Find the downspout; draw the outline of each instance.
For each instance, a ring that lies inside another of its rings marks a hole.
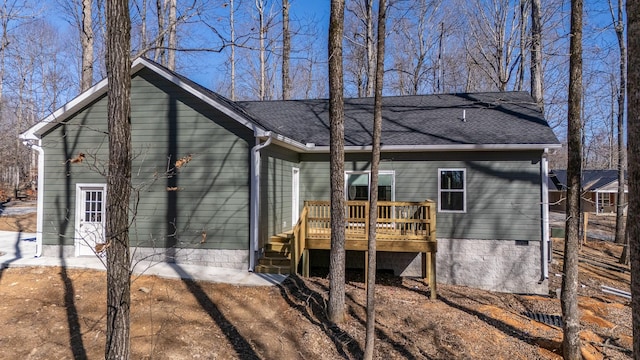
[[[34,150],[38,153],[38,161],[37,206],[36,223],[37,227],[36,236],[36,252],[35,257],[40,257],[42,254],[43,216],[44,194],[44,150],[41,146],[41,139],[38,139],[38,143],[37,145],[28,140],[23,141],[24,144]]]
[[[549,260],[550,262],[549,243],[550,237],[549,230],[549,211],[548,176],[549,172],[548,159],[548,149],[545,147],[541,160],[541,171],[542,193],[542,260],[542,273],[541,282],[548,278],[549,272]]]
[[[251,151],[251,165],[250,204],[250,238],[249,261],[249,266],[248,271],[253,272],[254,270],[258,248],[259,234],[260,202],[260,169],[261,157],[260,150],[271,144],[272,139],[271,134],[272,133],[268,132],[264,135],[268,138],[264,143],[260,143],[260,138],[256,137],[256,144]]]

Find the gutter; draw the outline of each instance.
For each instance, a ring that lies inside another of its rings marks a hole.
[[[41,140],[37,138],[37,145],[33,142],[34,139],[23,138],[23,144],[29,147],[38,153],[38,177],[37,190],[38,188],[37,197],[37,217],[36,222],[37,226],[36,235],[36,252],[35,257],[39,257],[42,256],[43,215],[44,195],[44,150],[41,146]]]
[[[250,229],[249,264],[248,271],[253,272],[255,267],[256,257],[258,249],[259,231],[260,203],[260,171],[261,155],[259,151],[271,144],[272,136],[271,132],[266,132],[262,134],[256,134],[256,145],[251,150],[251,165],[250,204]],[[267,138],[264,143],[260,143],[260,135]]]
[[[510,151],[547,150],[551,148],[560,148],[560,144],[449,144],[445,145],[385,145],[381,146],[381,151],[386,152],[421,152],[428,151],[433,152],[456,151]],[[273,137],[275,141],[287,148],[306,153],[330,153],[330,147],[323,145],[316,145],[311,143],[303,144],[274,133]],[[371,152],[372,148],[369,144],[365,146],[345,146],[345,152],[357,153]]]
[[[541,248],[542,271],[541,282],[548,278],[549,274],[550,250],[550,246],[549,212],[548,178],[549,169],[548,162],[548,149],[545,148],[541,158],[541,171],[542,193],[542,250]]]

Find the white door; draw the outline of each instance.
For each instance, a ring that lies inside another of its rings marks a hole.
[[[102,184],[78,184],[76,187],[77,200],[76,201],[76,229],[75,250],[76,256],[92,255],[96,254],[96,245],[105,243],[105,216],[106,194],[106,185]]]
[[[295,226],[299,218],[299,212],[300,214],[299,205],[299,168],[292,168],[292,221],[291,225],[293,229]]]

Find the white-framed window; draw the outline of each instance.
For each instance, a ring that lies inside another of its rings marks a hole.
[[[347,171],[345,174],[345,195],[347,200],[369,200],[370,175],[370,171]],[[395,176],[394,171],[379,171],[378,180],[378,201],[394,201],[395,197]]]
[[[438,170],[438,212],[457,212],[462,213],[466,212],[466,169],[462,168],[442,168]]]

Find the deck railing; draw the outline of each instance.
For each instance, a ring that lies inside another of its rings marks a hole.
[[[434,201],[414,202],[400,202],[378,201],[376,228],[377,249],[381,251],[404,252],[423,252],[423,276],[429,277],[429,283],[432,288],[432,296],[435,296],[435,270],[436,234],[435,205]],[[301,259],[303,266],[303,274],[308,276],[308,249],[330,249],[331,227],[330,201],[305,201],[304,207],[300,217],[293,230],[293,240],[291,244],[292,262],[291,260],[292,273],[296,273]],[[366,251],[369,229],[369,201],[346,201],[345,208],[345,237],[347,250],[355,250]]]

